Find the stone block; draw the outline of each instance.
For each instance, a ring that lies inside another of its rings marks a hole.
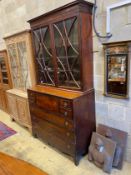
[[[125,156],[125,160],[131,163],[131,149],[126,149]]]
[[[131,134],[129,137],[128,135],[127,144],[127,149],[131,149]]]
[[[108,110],[109,114],[108,112],[108,118],[112,119],[117,121],[117,120],[121,121],[125,120],[125,107],[123,106],[117,105],[113,103],[109,103],[108,106]]]
[[[94,75],[99,75],[104,76],[104,69],[103,62],[94,62]]]
[[[94,76],[94,85],[95,89],[100,91],[104,92],[104,77],[102,76]]]
[[[104,103],[98,102],[96,102],[96,116],[103,118],[103,117],[107,117],[108,115],[108,105]]]
[[[131,6],[130,4],[127,8],[127,24],[131,24]]]
[[[105,118],[107,117],[104,117],[96,116],[96,124],[98,127],[98,124],[105,124],[105,120],[107,120]]]
[[[113,31],[113,32],[119,29],[120,28],[121,28],[125,25],[127,24],[127,11],[125,5],[124,7],[116,8],[112,10],[111,11],[111,31]],[[120,20],[115,20],[118,19]]]
[[[131,108],[126,108],[126,120],[129,122],[131,122]]]
[[[123,121],[115,120],[107,118],[106,117],[105,123],[106,125],[114,128],[117,129],[124,131],[128,133],[129,133],[129,125],[127,121]]]

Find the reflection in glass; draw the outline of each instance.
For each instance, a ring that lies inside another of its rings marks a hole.
[[[63,86],[76,88],[79,89],[80,87],[80,64],[78,46],[78,22],[76,17],[75,17],[56,23],[53,25],[54,31],[55,45],[57,57],[58,70],[59,86]]]
[[[3,84],[8,84],[8,77],[7,73],[6,66],[5,62],[4,57],[0,57],[0,63],[1,77],[1,82],[5,83]]]
[[[22,42],[17,43],[18,57],[19,55],[20,66],[22,74],[20,78],[21,78],[21,88],[25,90],[26,89],[29,87],[30,87],[30,82],[28,70],[27,58],[28,60],[27,55],[26,44],[23,40]]]
[[[54,70],[52,62],[52,55],[50,37],[49,29],[48,27],[44,27],[33,31],[35,44],[35,55],[37,67],[37,75],[38,83],[43,84],[48,84],[55,85],[54,80]]]
[[[127,91],[127,55],[123,55],[125,54],[121,55],[117,55],[107,56],[107,71],[108,69],[107,74],[107,92],[110,93],[125,95],[124,94],[126,95]]]
[[[18,65],[17,54],[15,44],[12,44],[8,45],[8,51],[10,59],[11,68],[11,72],[13,81],[13,84],[15,88],[20,88],[21,87],[20,80],[19,63]]]

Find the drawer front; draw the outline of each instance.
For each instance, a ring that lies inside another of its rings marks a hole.
[[[72,110],[71,110],[60,108],[61,117],[62,116],[66,118],[72,119],[73,117]]]
[[[60,108],[68,109],[72,109],[72,101],[65,99],[60,99]]]
[[[58,112],[59,110],[59,98],[53,96],[40,94],[36,94],[36,104],[37,106],[49,111],[51,111]]]
[[[29,103],[33,104],[34,103],[35,103],[36,98],[35,97],[35,93],[31,91],[28,90],[28,97]]]
[[[37,136],[39,137],[45,141],[49,144],[57,148],[61,151],[70,155],[74,155],[75,153],[75,141],[74,134],[70,132],[65,130],[65,129],[60,128],[44,120],[33,117],[33,133],[38,135]]]
[[[60,127],[65,128],[71,131],[74,131],[73,121],[68,120],[68,118],[60,115],[58,113],[57,115],[52,113],[50,113],[41,109],[34,105],[30,106],[31,119],[33,115],[34,116],[35,116],[40,119],[43,119],[56,125]]]

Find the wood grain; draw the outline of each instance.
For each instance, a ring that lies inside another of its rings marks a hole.
[[[0,153],[0,175],[28,175],[26,174],[33,175],[47,175],[47,173],[46,173],[32,165],[26,162],[15,158],[11,156],[7,155],[3,153]]]

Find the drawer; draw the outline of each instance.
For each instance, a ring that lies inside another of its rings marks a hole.
[[[35,103],[35,93],[31,91],[28,91],[28,97],[29,103]]]
[[[40,94],[36,94],[36,104],[37,106],[49,111],[51,111],[58,112],[59,110],[59,98],[53,96]]]
[[[61,151],[65,153],[70,155],[74,155],[75,153],[75,140],[74,133],[68,132],[65,130],[61,128],[57,127],[54,125],[46,121],[39,119],[38,120],[35,116],[34,119],[36,121],[33,125],[33,134],[35,134],[40,138],[50,145],[55,147]]]
[[[45,120],[56,125],[60,127],[65,128],[71,131],[74,131],[73,121],[68,120],[68,118],[64,117],[60,116],[62,115],[58,115],[51,113],[50,113],[41,109],[37,107],[32,105],[31,107],[30,105],[30,110],[32,121],[33,119],[32,115],[33,116],[36,116],[37,118]]]
[[[72,109],[72,101],[65,99],[60,99],[60,107],[63,108],[68,109],[66,108]]]
[[[61,116],[65,117],[66,118],[72,119],[73,117],[72,111],[70,110],[65,109],[61,108],[60,109]]]

